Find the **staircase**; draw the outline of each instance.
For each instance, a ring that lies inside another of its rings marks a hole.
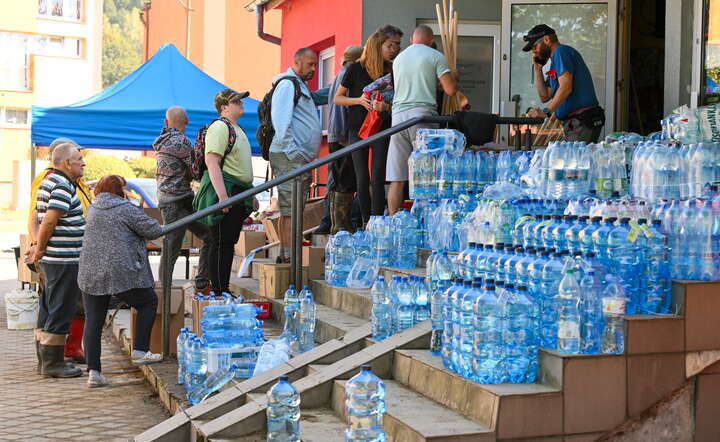
[[[540,349],[538,382],[531,384],[480,385],[442,368],[439,358],[429,353],[430,324],[429,320],[379,343],[371,340],[369,320],[372,305],[368,290],[331,287],[321,280],[311,282],[318,308],[316,348],[262,374],[226,387],[221,393],[196,406],[185,409],[166,421],[136,437],[137,441],[209,440],[214,441],[265,441],[266,393],[280,375],[288,375],[301,396],[303,441],[342,441],[345,424],[344,395],[345,381],[358,372],[361,365],[371,364],[375,373],[386,381],[387,393],[387,410],[384,421],[388,441],[512,441],[579,442],[595,440],[643,412],[681,387],[687,379],[720,358],[720,283],[694,283],[675,281],[673,288],[678,316],[627,316],[626,353],[622,355],[589,355],[569,356],[545,349]],[[253,298],[260,297],[257,279],[234,279],[234,291]],[[386,267],[381,270],[386,276],[414,274],[423,275],[425,268],[401,269]],[[282,301],[273,299],[273,314],[278,321],[282,312]],[[254,264],[253,275],[258,275],[262,261]]]

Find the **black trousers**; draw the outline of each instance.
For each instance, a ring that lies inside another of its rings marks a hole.
[[[204,242],[199,251],[199,257],[197,278],[208,278],[207,263],[209,248],[207,241],[209,231],[207,226],[198,222],[194,222],[185,227],[181,228],[167,234],[170,246],[169,250],[162,249],[161,259],[159,271],[159,277],[161,281],[164,274],[164,268],[169,264],[170,268],[174,269],[175,264],[180,253],[186,230],[190,230],[193,234]],[[183,218],[193,213],[192,203],[193,199],[191,195],[181,200],[161,205],[160,208],[164,224],[168,224],[175,221]]]
[[[220,223],[214,226],[210,227],[208,261],[208,272],[214,291],[220,291],[229,292],[229,283],[234,255],[234,247],[238,240],[243,226],[244,220],[250,215],[251,211],[247,209],[245,205],[234,205],[225,215]]]
[[[101,371],[101,340],[103,326],[105,322],[111,295],[100,296],[83,294],[83,300],[86,314],[83,341],[83,345],[87,362],[88,371],[93,370]],[[134,349],[140,351],[149,351],[149,343],[158,303],[157,297],[153,288],[138,288],[114,295],[137,310],[136,328],[134,332]]]
[[[50,264],[41,262],[40,266],[44,279],[44,289],[43,294],[40,298],[41,305],[38,320],[38,325],[44,332],[56,334],[68,334],[71,320],[75,317],[77,309],[77,301],[80,295],[80,290],[77,283],[78,269],[78,263],[66,264]]]
[[[386,202],[385,187],[386,165],[389,143],[389,138],[372,144],[372,158],[369,170],[368,167],[370,148],[361,149],[352,153],[353,163],[357,188],[357,196],[359,201],[362,218],[364,225],[368,222],[371,215],[383,215],[385,210]],[[362,139],[358,135],[358,130],[350,129],[348,143],[351,144]]]
[[[356,190],[356,178],[352,154],[331,162],[330,167],[329,176],[332,176],[332,180],[328,179],[328,192],[349,193],[354,193]],[[345,147],[341,143],[333,142],[328,145],[329,152],[332,153]]]

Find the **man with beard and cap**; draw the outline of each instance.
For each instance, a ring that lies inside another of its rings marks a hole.
[[[532,52],[533,58],[534,83],[541,101],[548,104],[543,110],[531,109],[527,116],[557,119],[562,121],[566,141],[575,141],[596,142],[600,135],[605,122],[605,114],[598,101],[590,72],[580,53],[572,47],[560,43],[554,29],[545,24],[541,24],[532,28],[523,38],[526,43],[522,50],[526,52]],[[549,69],[542,71],[550,59]]]

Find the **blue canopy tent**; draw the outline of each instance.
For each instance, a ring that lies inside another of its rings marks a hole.
[[[199,128],[218,117],[212,100],[217,92],[227,87],[206,74],[187,59],[171,44],[165,44],[146,62],[113,86],[87,99],[68,106],[56,107],[32,107],[32,142],[36,145],[48,145],[58,137],[68,137],[85,147],[130,150],[150,150],[152,143],[161,131],[166,110],[171,106],[178,105],[186,109],[190,121],[185,133],[193,142]],[[254,135],[258,125],[257,111],[258,101],[248,97],[243,100],[245,112],[238,122],[247,135],[251,145],[253,155],[259,155],[260,151]]]

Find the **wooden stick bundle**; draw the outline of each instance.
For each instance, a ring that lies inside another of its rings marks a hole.
[[[458,14],[455,8],[455,0],[449,0],[449,8],[448,5],[448,0],[442,0],[442,6],[436,2],[436,10],[443,51],[448,62],[449,67],[453,72],[457,70],[457,50],[458,34],[457,30],[458,22]],[[457,96],[451,97],[445,96],[443,101],[442,112],[445,116],[453,113],[461,108],[459,100]]]

